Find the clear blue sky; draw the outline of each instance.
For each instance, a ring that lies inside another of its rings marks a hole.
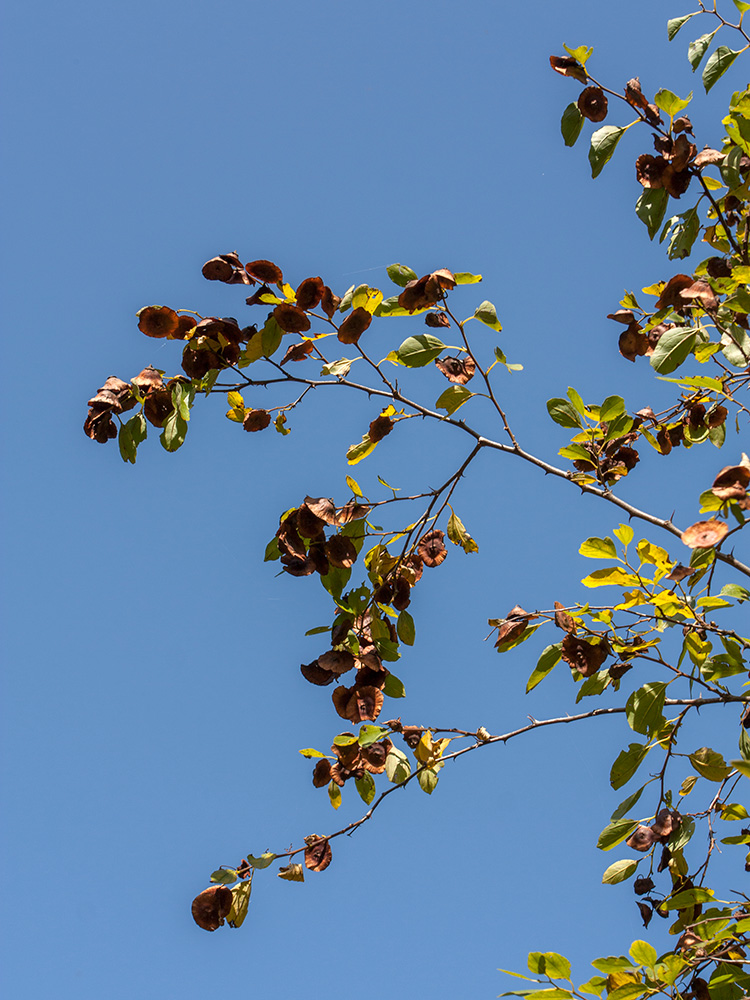
[[[625,147],[594,184],[583,145],[565,150],[557,123],[579,87],[550,72],[547,58],[565,43],[595,45],[592,70],[615,88],[639,74],[645,91],[698,89],[680,40],[668,46],[664,21],[685,11],[669,2],[508,4],[496,2],[319,3],[40,2],[5,11],[4,302],[6,372],[2,397],[6,482],[6,675],[3,716],[6,995],[14,1000],[245,997],[276,998],[404,995],[491,998],[507,986],[497,966],[523,969],[529,948],[567,953],[587,979],[586,959],[643,934],[629,888],[598,884],[610,857],[595,850],[596,837],[618,800],[606,785],[610,763],[630,735],[623,722],[592,721],[481,752],[446,770],[431,799],[413,787],[335,851],[332,867],[298,886],[261,872],[244,929],[208,935],[193,925],[188,905],[213,868],[354,819],[362,807],[351,788],[335,816],[296,749],[327,744],[338,729],[324,693],[304,683],[297,666],[323,651],[304,632],[328,619],[328,605],[312,580],[279,579],[261,556],[282,512],[306,496],[344,494],[345,449],[360,437],[377,410],[357,399],[330,416],[322,398],[292,424],[292,435],[247,435],[224,419],[220,400],[199,408],[183,451],[168,457],[153,434],[133,468],[82,435],[86,401],[110,373],[128,379],[147,363],[177,371],[177,347],[141,337],[133,314],[150,302],[244,316],[244,289],[205,283],[199,267],[216,252],[277,260],[293,282],[319,272],[340,293],[353,282],[385,283],[384,266],[400,260],[421,274],[438,266],[483,272],[484,286],[464,293],[467,312],[483,297],[495,301],[505,329],[499,343],[525,373],[500,380],[502,397],[529,447],[552,459],[566,438],[547,418],[543,402],[572,384],[592,401],[620,391],[633,409],[667,398],[645,368],[621,360],[608,313],[622,294],[678,270],[650,245],[632,211],[638,192],[632,165],[646,138]],[[579,541],[617,526],[617,514],[526,468],[483,458],[456,499],[456,509],[480,545],[479,557],[458,552],[415,593],[418,644],[398,665],[409,695],[400,711],[409,722],[500,731],[571,708],[575,692],[561,671],[527,699],[521,695],[541,643],[500,659],[484,641],[487,617],[582,596]],[[417,427],[387,440],[355,473],[368,489],[380,474],[406,489],[442,482],[467,451],[464,442]],[[696,464],[707,478],[740,456],[710,451],[696,463],[674,453],[664,465],[648,455],[623,493],[684,524],[696,519]],[[720,139],[711,118],[743,79],[738,66],[693,115],[700,144]]]

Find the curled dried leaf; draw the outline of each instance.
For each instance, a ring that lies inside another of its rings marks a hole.
[[[330,865],[332,858],[332,851],[328,840],[314,835],[305,838],[306,848],[304,853],[305,867],[314,872],[320,872],[326,869]]]
[[[311,341],[303,341],[289,347],[280,363],[282,366],[288,362],[294,362],[304,360],[313,352],[314,346]]]
[[[562,643],[562,659],[583,676],[588,677],[597,672],[608,655],[608,647],[603,643],[595,644],[577,636],[572,633],[568,633]]]
[[[470,357],[463,359],[449,356],[445,356],[436,360],[435,364],[439,371],[452,382],[458,384],[463,385],[472,379],[475,373],[476,367],[474,360]]]
[[[583,65],[577,60],[570,56],[561,57],[553,55],[549,57],[551,68],[556,72],[562,75],[571,77],[582,83],[586,83],[588,78]]]
[[[194,899],[192,905],[192,915],[195,922],[202,928],[208,931],[213,931],[223,924],[232,907],[233,897],[232,891],[226,886],[218,885],[207,888]]]
[[[331,770],[332,768],[330,760],[326,758],[317,761],[313,770],[312,782],[315,788],[325,787],[331,779]]]
[[[716,477],[710,491],[721,500],[740,499],[746,496],[746,489],[750,481],[750,469],[743,465],[736,465],[723,468]]]
[[[632,849],[642,853],[649,851],[653,844],[657,841],[657,837],[650,827],[640,825],[626,840],[626,844]]]
[[[554,617],[556,626],[567,633],[576,632],[576,625],[574,620],[568,613],[564,611],[564,605],[556,601],[554,603],[555,613]]]
[[[374,442],[378,442],[390,433],[394,426],[394,422],[391,418],[381,414],[375,420],[370,423],[368,432],[370,439]]]
[[[335,534],[325,544],[325,553],[330,563],[339,568],[350,568],[357,559],[357,551],[351,539],[345,536]]]
[[[309,664],[301,664],[300,669],[302,674],[308,682],[320,686],[325,686],[333,682],[337,674],[320,666],[318,659]]]
[[[355,667],[355,660],[353,655],[347,650],[331,650],[318,657],[317,663],[320,668],[337,676],[342,675]]]

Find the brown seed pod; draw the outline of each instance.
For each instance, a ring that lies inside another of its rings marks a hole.
[[[273,283],[280,284],[284,281],[281,269],[275,264],[270,261],[261,259],[250,262],[245,265],[245,271],[253,278],[263,283]]]
[[[599,122],[605,119],[607,114],[608,104],[606,96],[601,88],[597,86],[592,86],[584,89],[580,95],[577,102],[578,109],[584,117],[593,122]]]

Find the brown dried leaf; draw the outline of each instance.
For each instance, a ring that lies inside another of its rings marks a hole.
[[[309,331],[311,326],[309,318],[301,309],[294,305],[285,302],[276,306],[273,311],[273,315],[280,328],[285,332],[294,333],[303,333]]]
[[[313,352],[314,346],[311,341],[303,341],[289,347],[280,363],[283,365],[289,362],[294,362],[304,360]]]
[[[564,611],[564,605],[556,601],[554,602],[555,612],[555,622],[558,627],[567,633],[576,632],[576,626],[574,619],[568,613]]]
[[[684,544],[691,548],[710,548],[720,543],[730,530],[724,521],[713,520],[697,522],[689,527],[682,534],[681,538]]]
[[[635,321],[621,334],[618,340],[618,347],[621,354],[627,360],[634,362],[636,357],[648,355],[649,349],[649,340],[646,334],[643,333],[639,324]]]
[[[351,539],[345,536],[334,534],[325,544],[325,553],[330,563],[335,567],[347,569],[351,567],[357,558],[357,551]]]
[[[330,320],[331,318],[339,307],[341,302],[341,298],[334,294],[328,286],[324,286],[321,299],[321,307]]]
[[[300,535],[309,539],[317,539],[321,536],[323,536],[326,522],[315,514],[305,502],[297,509],[296,516],[296,527]]]
[[[325,286],[320,276],[306,278],[298,287],[296,291],[296,298],[298,307],[306,311],[315,308],[320,302],[324,292]]]
[[[320,668],[337,676],[339,676],[354,668],[355,664],[354,656],[347,650],[330,650],[320,656],[317,661]]]
[[[585,70],[582,64],[572,57],[568,56],[563,57],[557,56],[550,56],[549,59],[551,67],[554,71],[562,75],[571,77],[582,83],[586,83],[588,78]]]
[[[685,303],[681,293],[686,289],[693,285],[693,278],[685,274],[677,274],[670,279],[662,291],[655,305],[656,310],[661,310],[667,307],[681,308]]]
[[[642,92],[639,78],[636,77],[628,81],[625,88],[625,97],[628,103],[633,107],[644,111],[648,109],[649,104]]]
[[[450,327],[450,321],[447,315],[442,312],[430,312],[425,315],[424,320],[426,325],[431,328],[445,328]]]
[[[707,166],[723,164],[725,154],[707,146],[696,155],[693,165],[697,168],[700,169]]]
[[[305,506],[316,516],[327,524],[332,525],[337,524],[337,515],[336,508],[332,499],[324,498],[314,498],[307,496],[304,501]]]
[[[576,669],[583,677],[588,677],[597,672],[608,655],[608,649],[605,643],[593,644],[571,633],[568,633],[562,643],[562,659],[569,663],[572,669]]]
[[[283,281],[283,277],[281,269],[273,263],[267,260],[257,260],[245,264],[245,271],[253,278],[260,282],[281,284]]]
[[[389,417],[380,414],[375,420],[370,423],[368,433],[371,441],[377,443],[390,433],[395,425],[393,420]]]
[[[710,491],[721,500],[738,499],[743,498],[746,494],[746,489],[750,482],[750,469],[743,465],[738,465],[723,468],[716,477]]]
[[[664,843],[670,835],[680,827],[682,819],[680,815],[677,811],[664,808],[657,815],[651,828],[654,834]]]
[[[331,779],[331,761],[327,759],[319,759],[316,763],[313,772],[312,782],[315,788],[325,787]]]
[[[338,340],[345,344],[356,344],[363,332],[367,330],[371,323],[372,319],[372,314],[363,307],[358,307],[351,312],[342,323],[338,331]]]
[[[320,686],[326,686],[334,681],[336,674],[331,671],[322,668],[317,660],[309,664],[301,664],[300,669],[302,674],[308,682]]]
[[[679,582],[695,573],[697,571],[693,568],[687,567],[679,563],[671,570],[666,579],[675,582]]]
[[[225,886],[219,885],[207,888],[194,899],[192,905],[192,915],[195,922],[202,928],[208,931],[213,931],[223,924],[232,907],[233,895],[231,890]]]
[[[174,408],[171,392],[165,388],[149,392],[145,400],[143,412],[145,417],[153,426],[162,427],[164,420],[173,412]]]
[[[317,835],[305,837],[306,848],[304,854],[305,866],[310,870],[316,872],[320,872],[326,869],[330,865],[332,858],[332,852],[328,839],[317,837]]]
[[[453,383],[464,385],[473,378],[476,369],[476,365],[473,359],[469,357],[462,359],[446,356],[435,360],[435,365],[441,373]]]
[[[243,426],[246,431],[251,432],[256,432],[264,429],[268,427],[271,421],[271,415],[266,409],[253,409],[247,413],[243,421]]]
[[[657,838],[651,828],[640,825],[628,839],[627,837],[626,844],[633,850],[643,853],[647,852],[655,842]]]
[[[635,316],[632,310],[621,309],[607,315],[608,318],[628,326],[635,322]]]
[[[636,177],[638,181],[644,188],[651,189],[659,189],[664,186],[662,178],[667,166],[667,161],[661,156],[657,157],[644,153],[639,156],[636,161]]]

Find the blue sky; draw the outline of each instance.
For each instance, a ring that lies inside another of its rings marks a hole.
[[[675,272],[632,213],[638,190],[631,165],[647,139],[628,140],[597,182],[591,181],[583,142],[571,152],[563,147],[558,117],[579,88],[551,72],[546,58],[565,43],[594,45],[591,71],[616,89],[638,74],[645,91],[698,89],[680,39],[668,46],[664,21],[682,12],[670,3],[463,3],[151,3],[54,5],[45,1],[6,10],[3,66],[6,107],[4,291],[8,359],[2,401],[6,477],[6,685],[2,723],[5,778],[6,979],[13,998],[199,998],[211,993],[274,999],[418,992],[436,999],[494,996],[507,986],[497,966],[523,969],[528,949],[563,951],[588,976],[586,961],[643,934],[629,889],[598,884],[608,860],[593,844],[619,798],[607,788],[610,763],[631,735],[622,722],[563,727],[473,755],[445,771],[432,798],[410,787],[350,840],[335,842],[332,867],[299,886],[261,872],[244,929],[207,935],[193,925],[188,906],[215,866],[338,827],[361,813],[352,789],[335,816],[296,749],[328,745],[338,728],[325,694],[303,682],[297,667],[323,651],[303,632],[328,620],[329,605],[312,580],[281,578],[261,557],[282,512],[308,495],[345,495],[345,454],[378,411],[374,404],[350,399],[333,413],[322,396],[290,421],[292,435],[247,435],[224,419],[220,400],[196,410],[185,448],[167,456],[152,433],[133,468],[82,435],[85,402],[110,373],[129,378],[147,364],[177,371],[178,348],[141,337],[133,314],[149,302],[243,316],[245,290],[204,282],[200,265],[217,252],[276,260],[294,283],[318,273],[338,292],[361,280],[386,288],[385,266],[398,260],[423,273],[441,266],[484,273],[484,285],[461,292],[467,315],[482,298],[494,300],[503,323],[502,348],[525,372],[499,380],[501,396],[529,448],[552,460],[567,438],[547,417],[543,402],[572,384],[589,400],[620,392],[633,410],[669,397],[645,367],[621,360],[609,313],[623,293]],[[539,649],[531,644],[500,660],[485,638],[487,617],[582,597],[579,540],[617,526],[617,513],[532,470],[483,456],[457,496],[455,508],[481,547],[479,557],[454,552],[414,597],[418,641],[397,669],[407,686],[404,721],[501,731],[572,707],[570,679],[553,676],[528,699],[521,695]],[[465,442],[412,421],[354,472],[374,493],[377,473],[407,490],[443,482],[466,454]],[[696,519],[697,480],[736,460],[712,451],[661,460],[647,455],[622,494],[684,524]],[[717,142],[720,111],[743,75],[735,66],[692,114],[700,144]]]

